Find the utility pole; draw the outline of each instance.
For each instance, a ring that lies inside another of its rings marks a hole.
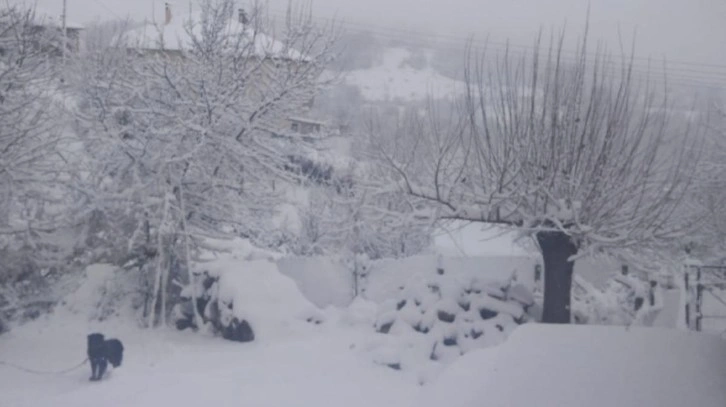
[[[63,0],[62,13],[62,60],[64,67],[66,62],[67,42],[67,0]]]

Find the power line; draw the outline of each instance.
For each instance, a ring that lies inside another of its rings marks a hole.
[[[445,38],[462,42],[468,40],[460,35],[449,33],[443,33],[421,32],[369,23],[341,20],[331,17],[312,16],[314,20],[331,22],[335,21],[348,26],[356,26],[373,32],[380,33],[387,31],[390,32],[396,32],[407,35],[412,35],[433,38]],[[721,70],[726,74],[726,64],[718,64],[688,61],[677,59],[667,59],[669,64],[678,65],[701,67],[713,68]],[[519,45],[507,42],[487,41],[488,44],[502,46],[508,45],[509,47],[531,49],[535,47],[529,45]],[[635,56],[634,60],[651,61],[653,58]],[[272,12],[272,14],[280,15],[284,15],[285,12],[278,9]],[[566,52],[574,54],[578,51],[565,50]],[[625,59],[631,59],[628,55]]]
[[[486,41],[477,40],[473,38],[467,39],[451,35],[432,33],[421,33],[403,29],[358,22],[341,22],[334,19],[324,18],[314,16],[313,20],[327,24],[334,22],[350,31],[371,33],[377,36],[397,41],[407,45],[422,46],[433,48],[437,45],[448,45],[463,49],[467,43],[472,47],[472,51],[479,52],[486,50],[493,51],[495,55],[499,52],[534,52],[537,48],[532,45],[523,45],[506,42]],[[632,56],[632,67],[635,74],[641,77],[647,77],[651,82],[666,83],[670,85],[690,87],[726,87],[726,65],[690,62],[679,60],[666,60],[661,68],[655,68],[660,65],[656,60],[644,57]],[[606,65],[614,65],[619,62],[626,65],[630,64],[631,56],[619,54],[584,52],[587,58],[607,57]],[[572,55],[561,58],[566,61],[573,62],[579,51],[563,50],[563,54]],[[279,18],[285,14],[278,11],[273,11],[269,13]],[[689,68],[687,67],[701,67],[709,70]],[[542,51],[547,51],[543,46]]]
[[[116,18],[120,20],[124,20],[125,19],[118,14],[101,0],[93,0],[96,4],[100,6],[104,9],[110,13]]]

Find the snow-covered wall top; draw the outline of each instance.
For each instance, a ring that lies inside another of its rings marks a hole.
[[[481,256],[486,257],[497,256],[526,257],[540,259],[541,256],[532,239],[527,237],[521,237],[516,231],[508,230],[498,226],[467,222],[451,222],[434,230],[434,251],[439,254],[450,257],[474,257]]]

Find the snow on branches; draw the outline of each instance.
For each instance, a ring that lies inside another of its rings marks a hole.
[[[320,75],[329,59],[334,35],[331,27],[317,27],[306,12],[291,13],[280,36],[273,38],[261,7],[251,10],[244,22],[239,20],[230,0],[203,1],[201,15],[171,22],[165,26],[143,27],[118,36],[115,46],[89,55],[82,77],[77,78],[81,96],[77,113],[84,146],[95,165],[89,179],[101,191],[92,200],[101,210],[124,210],[135,218],[135,232],[130,234],[129,249],[141,244],[156,246],[157,262],[164,262],[164,251],[175,246],[185,257],[195,247],[195,236],[232,232],[254,238],[270,227],[269,221],[281,192],[274,180],[294,180],[298,176],[286,169],[287,153],[302,141],[287,131],[285,123],[288,116],[305,108],[321,84]],[[156,288],[169,278],[156,276]],[[157,270],[170,268],[158,263]]]
[[[520,55],[510,50],[493,58],[470,52],[465,75],[467,94],[459,103],[444,106],[433,102],[425,109],[410,115],[393,130],[380,132],[380,158],[396,173],[400,190],[437,209],[440,217],[511,225],[536,235],[545,261],[545,320],[549,322],[569,322],[569,303],[573,258],[584,251],[619,250],[658,245],[685,236],[697,223],[684,211],[700,156],[700,123],[674,121],[668,95],[634,72],[633,54],[615,58],[600,48],[593,53],[588,50],[586,37],[579,45],[574,57],[565,57],[564,33],[545,48],[537,41],[531,54]],[[560,301],[555,305],[549,303],[554,297]]]

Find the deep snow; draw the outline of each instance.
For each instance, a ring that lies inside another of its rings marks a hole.
[[[374,332],[393,300],[396,319],[416,322],[412,311],[443,310],[462,318],[468,317],[453,300],[467,286],[486,294],[494,282],[510,279],[517,268],[500,266],[490,273],[463,267],[461,261],[445,262],[432,255],[378,264],[370,272],[368,284],[370,299],[358,298],[348,306],[332,307],[325,291],[348,292],[348,278],[328,281],[328,285],[301,290],[301,278],[294,279],[280,271],[275,255],[254,248],[241,239],[225,242],[207,242],[214,248],[199,266],[220,277],[220,298],[231,299],[237,316],[250,319],[259,336],[251,343],[227,342],[208,333],[181,332],[164,328],[142,330],[132,309],[136,304],[123,274],[106,265],[90,266],[78,287],[53,313],[0,336],[0,361],[36,370],[59,371],[75,365],[85,358],[86,334],[97,331],[122,340],[125,346],[124,363],[101,382],[89,382],[89,366],[58,375],[36,375],[0,363],[0,407],[73,406],[200,406],[393,406],[522,406],[540,405],[561,407],[674,406],[724,407],[726,399],[726,342],[714,336],[661,329],[584,326],[505,325],[521,308],[484,297],[472,299],[471,310],[482,305],[503,312],[497,317],[475,326],[487,331],[483,351],[467,345],[437,347],[437,360],[431,360],[432,343],[442,338],[394,326],[388,335]],[[332,268],[308,275],[310,283],[336,273]],[[433,304],[422,296],[433,280],[437,287]],[[456,324],[442,324],[431,332],[447,336]],[[399,307],[401,297],[421,307]],[[503,324],[503,331],[484,325],[492,321]],[[435,270],[442,265],[447,271],[440,276]],[[304,297],[301,292],[315,296],[318,302]],[[294,264],[287,264],[289,274],[294,275]],[[313,313],[318,324],[307,320]]]
[[[370,334],[354,329],[340,329],[265,343],[238,344],[193,334],[163,330],[141,331],[132,327],[109,327],[105,332],[112,332],[123,340],[126,348],[123,365],[99,383],[88,382],[89,370],[87,366],[64,375],[35,375],[0,366],[0,405],[5,407],[56,406],[154,406],[237,406],[244,405],[260,407],[309,406],[402,406],[418,391],[414,382],[390,369],[376,365],[356,350],[355,343]],[[77,329],[73,324],[58,323],[51,327],[35,324],[15,331],[0,340],[2,359],[37,369],[61,369],[75,364],[84,357],[85,331]]]
[[[489,407],[519,407],[542,406],[565,407],[642,407],[681,407],[685,406],[722,407],[726,402],[726,341],[706,334],[649,328],[530,324],[519,327],[502,346],[468,353],[454,363],[433,386],[425,389],[410,406],[435,407],[472,407],[485,405]]]

